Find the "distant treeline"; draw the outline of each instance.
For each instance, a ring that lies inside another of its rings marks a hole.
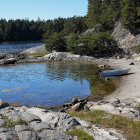
[[[58,33],[62,31],[66,34],[73,33],[71,32],[75,33],[79,32],[80,34],[83,30],[87,29],[87,27],[83,19],[83,17],[74,17],[70,18],[60,18],[52,20],[42,21],[41,20],[33,21],[16,19],[18,20],[12,20],[6,21],[5,19],[1,19],[0,22],[0,42],[13,41],[27,41],[42,40],[42,37],[44,33],[44,36],[50,35],[52,32],[56,32]]]
[[[70,51],[74,53],[80,54],[97,55],[95,54],[104,55],[108,55],[108,53],[112,55],[116,52],[117,46],[113,38],[110,36],[114,27],[115,21],[120,21],[126,29],[130,30],[132,33],[137,34],[140,32],[139,27],[140,29],[140,0],[88,0],[88,11],[86,16],[82,17],[76,17],[76,16],[69,18],[59,18],[52,20],[43,21],[39,20],[35,21],[23,20],[11,20],[7,21],[4,19],[0,19],[0,42],[11,41],[29,41],[42,40],[46,45],[46,49],[49,51],[55,50],[58,51]],[[90,28],[96,28],[96,31],[92,34],[81,35],[81,33],[85,31]]]

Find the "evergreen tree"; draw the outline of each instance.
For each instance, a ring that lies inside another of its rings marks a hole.
[[[87,20],[87,24],[89,28],[93,27],[95,25],[100,23],[101,14],[102,10],[101,12],[102,8],[101,10],[102,6],[102,0],[88,0],[88,9]]]
[[[122,20],[121,20],[125,28],[130,29],[130,31],[134,32],[136,28],[138,28],[140,25],[140,17],[139,10],[140,4],[139,0],[123,0],[122,3],[122,10],[121,12],[122,16]]]

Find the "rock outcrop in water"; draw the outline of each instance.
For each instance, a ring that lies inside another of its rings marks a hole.
[[[20,53],[23,54],[30,54],[39,53],[43,53],[47,52],[45,46],[46,45],[43,45],[35,47],[29,49],[22,52]]]

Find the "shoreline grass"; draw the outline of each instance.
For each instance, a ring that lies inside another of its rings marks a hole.
[[[110,115],[109,113],[102,111],[98,110],[95,110],[91,111],[87,111],[73,112],[69,112],[70,115],[75,116],[90,122],[94,124],[100,125],[107,128],[112,128],[122,131],[122,133],[127,140],[140,140],[140,122],[138,121],[134,121],[131,119],[117,115],[113,115],[111,114],[112,115],[112,119],[105,119],[102,117],[107,117],[105,116]]]

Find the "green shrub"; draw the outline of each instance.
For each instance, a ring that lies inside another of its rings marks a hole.
[[[75,116],[88,121],[94,124],[103,126],[107,128],[114,128],[122,131],[123,133],[123,134],[127,140],[139,140],[140,138],[140,122],[138,121],[133,121],[133,120],[122,116],[110,114],[106,112],[99,110],[94,110],[90,111],[86,111],[74,112],[75,111],[69,112],[70,115]],[[112,115],[112,119],[105,119],[104,117],[108,116],[106,115]]]
[[[87,54],[85,55],[100,56],[111,56],[116,53],[117,49],[118,49],[116,43],[113,38],[112,38],[108,32],[101,32],[96,34],[85,36],[83,37],[78,39],[78,41],[73,35],[71,38],[67,43],[67,47],[68,51],[70,51],[77,54],[83,55]]]
[[[66,51],[66,45],[64,36],[62,34],[54,32],[49,38],[45,40],[45,42],[46,50],[50,52],[54,50],[57,51],[63,51],[61,52]]]

